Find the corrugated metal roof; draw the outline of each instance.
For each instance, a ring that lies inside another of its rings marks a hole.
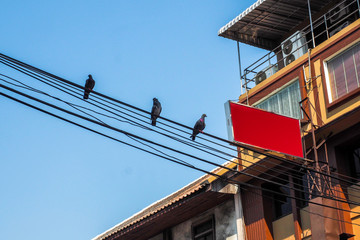
[[[204,188],[205,185],[200,184],[208,178],[208,175],[205,175],[179,190],[172,194],[160,200],[145,208],[139,212],[127,219],[110,229],[103,233],[97,236],[92,240],[101,240],[105,239],[111,235],[123,230],[153,215],[171,205],[187,197]]]
[[[220,29],[218,33],[220,35],[222,34],[237,23],[238,22],[244,17],[254,10],[256,8],[263,2],[267,0],[258,0],[252,5],[235,18]]]
[[[290,33],[300,24],[307,20],[309,16],[307,0],[258,0],[252,5],[239,15],[219,30],[218,35],[227,38],[258,47],[269,50],[272,50],[280,44],[281,40]],[[310,2],[312,14],[313,15],[319,12],[328,4],[333,0],[311,0]]]
[[[136,229],[136,225],[141,223],[170,207],[177,204],[181,204],[189,197],[195,195],[199,193],[204,193],[207,185],[201,183],[208,182],[213,182],[216,178],[211,175],[206,174],[186,186],[162,199],[145,208],[139,212],[115,226],[114,227],[95,237],[93,240],[98,240],[111,239],[113,235],[114,235],[122,231],[126,231],[134,225]],[[212,200],[215,204],[219,201],[228,198],[224,195],[228,195],[230,194],[214,193],[209,193],[213,195],[217,195],[216,200]],[[220,175],[226,174],[228,171],[222,168],[218,167],[210,172]],[[222,165],[226,167],[231,168],[237,165],[233,162],[227,162]],[[204,196],[206,197],[201,197],[196,201],[194,206],[196,206],[200,203],[197,201],[209,201],[208,197]],[[207,205],[211,206],[211,203],[207,203]]]

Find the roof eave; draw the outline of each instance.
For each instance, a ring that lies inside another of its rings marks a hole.
[[[280,42],[274,41],[272,41],[268,39],[259,37],[254,37],[246,34],[238,33],[239,32],[229,30],[220,34],[219,35],[219,36],[230,39],[249,45],[267,50],[272,50],[278,46]]]

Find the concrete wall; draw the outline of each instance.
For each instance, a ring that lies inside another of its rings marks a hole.
[[[216,239],[227,240],[236,240],[236,226],[235,209],[234,202],[235,201],[231,200],[227,202],[215,207],[216,208],[211,209],[196,217],[182,223],[172,228],[172,238],[175,240],[191,240],[192,235],[191,231],[192,225],[208,219],[214,214],[215,220],[215,227]]]

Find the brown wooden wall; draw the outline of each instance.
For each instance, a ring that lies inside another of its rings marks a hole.
[[[242,200],[244,212],[244,216],[246,228],[247,240],[257,240],[261,239],[266,240],[273,240],[271,232],[265,220],[263,200],[262,194],[261,190],[257,189],[251,189],[251,191],[242,191]]]

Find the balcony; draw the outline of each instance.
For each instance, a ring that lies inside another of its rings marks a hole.
[[[289,29],[294,29],[292,35],[275,45],[275,47],[265,55],[246,68],[241,74],[242,88],[248,90],[267,79],[278,71],[289,66],[303,55],[308,54],[308,50],[315,48],[323,42],[330,38],[359,18],[360,7],[359,0],[344,0],[330,7],[324,7],[317,12],[315,20],[301,28],[294,26],[290,26]],[[309,22],[307,19],[302,22]],[[237,41],[241,41],[241,39],[236,39]],[[302,26],[301,22],[298,26]]]

